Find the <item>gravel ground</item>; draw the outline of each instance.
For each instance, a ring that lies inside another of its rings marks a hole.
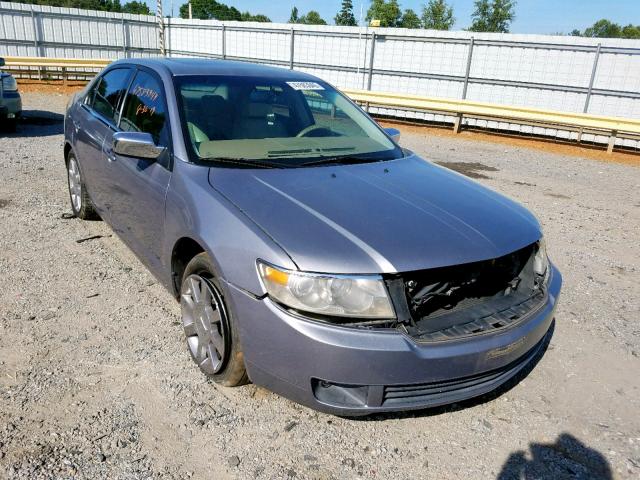
[[[66,95],[28,93],[23,98],[29,117],[16,134],[0,134],[0,275],[0,478],[217,478],[379,478],[502,478],[640,478],[640,341],[639,312],[640,168],[479,141],[469,133],[454,137],[405,127],[402,143],[429,158],[478,178],[480,182],[517,199],[535,212],[544,226],[551,255],[566,279],[553,338],[543,358],[523,380],[490,396],[445,408],[354,420],[319,414],[252,385],[230,390],[209,383],[192,364],[182,337],[178,305],[104,223],[71,219],[62,157],[62,116]],[[79,238],[102,236],[77,244]]]

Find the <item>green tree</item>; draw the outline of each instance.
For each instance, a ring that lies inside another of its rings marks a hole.
[[[214,19],[222,21],[270,21],[265,15],[253,15],[248,12],[242,13],[236,8],[214,0],[191,0],[192,14],[195,19]],[[189,18],[189,11],[188,4],[184,4],[179,8],[180,18]]]
[[[115,12],[121,12],[122,10],[121,3],[120,5],[120,0],[106,0],[98,2],[99,4],[104,6],[104,10],[106,11]]]
[[[455,23],[455,19],[453,15],[453,8],[447,4],[445,0],[429,0],[428,4],[423,6],[422,15],[422,25],[424,29],[446,30],[450,30]]]
[[[515,19],[515,8],[516,2],[513,0],[475,0],[475,9],[472,15],[473,22],[469,30],[479,32],[493,32],[508,33],[510,24]]]
[[[297,7],[294,6],[291,11],[290,18],[288,22],[289,23],[299,23],[299,13]]]
[[[307,14],[300,17],[298,23],[310,25],[325,25],[328,23],[323,19],[322,19],[319,13],[314,10],[310,10]]]
[[[191,3],[193,18],[198,19],[214,19],[222,21],[241,21],[241,12],[234,7],[230,7],[214,0],[191,0]],[[183,4],[179,10],[181,18],[188,18],[189,14],[188,4]]]
[[[123,5],[122,10],[123,13],[135,14],[146,15],[151,15],[151,12],[149,8],[146,3],[137,0],[133,0]]]
[[[420,18],[413,9],[406,9],[403,14],[401,18],[398,26],[402,28],[419,29],[422,25]]]
[[[367,12],[366,19],[369,23],[372,19],[380,20],[380,26],[385,27],[398,27],[402,13],[397,0],[391,0],[387,1],[383,0],[373,0],[370,7]]]
[[[623,27],[606,19],[601,19],[596,22],[590,27],[586,28],[583,32],[575,28],[569,35],[576,36],[580,36],[598,38],[615,38],[636,39],[640,39],[640,25],[629,24]]]
[[[622,38],[631,39],[640,39],[640,25],[634,25],[630,24],[622,28]]]
[[[241,14],[241,21],[245,21],[260,22],[267,23],[272,22],[270,18],[262,14],[258,14],[254,15],[247,11],[246,11]]]
[[[335,17],[334,20],[336,25],[345,26],[356,26],[357,24],[353,11],[353,5],[352,0],[343,0],[341,9]]]
[[[621,27],[617,24],[610,21],[606,19],[601,19],[596,22],[590,27],[586,28],[582,35],[586,37],[611,38],[617,38],[621,37],[622,31]]]

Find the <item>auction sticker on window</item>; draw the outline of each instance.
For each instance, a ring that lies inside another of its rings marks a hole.
[[[296,90],[324,90],[324,87],[315,82],[287,82],[287,84]]]

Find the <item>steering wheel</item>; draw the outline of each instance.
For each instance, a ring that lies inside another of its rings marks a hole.
[[[297,137],[304,137],[306,136],[313,131],[318,130],[325,130],[331,132],[331,130],[326,127],[315,124],[309,126],[302,129],[296,136]]]

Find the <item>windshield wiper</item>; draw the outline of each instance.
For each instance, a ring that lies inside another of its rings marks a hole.
[[[274,150],[268,151],[268,158],[291,158],[300,157],[311,153],[321,151],[333,156],[330,158],[335,158],[337,153],[347,152],[355,150],[355,147],[334,147],[330,148],[315,149],[307,148],[303,149],[283,150]]]
[[[255,161],[244,158],[218,157],[207,157],[200,160],[224,164],[235,165],[247,168],[286,168],[291,166],[285,164],[260,160]]]
[[[336,164],[347,164],[364,163],[384,161],[381,159],[372,159],[355,156],[334,156],[332,157],[322,157],[318,159],[306,162],[299,164],[299,166],[311,166],[315,165]]]
[[[303,149],[283,150],[271,150],[267,152],[270,157],[278,157],[294,155],[299,155],[311,153],[313,149],[307,148]]]

